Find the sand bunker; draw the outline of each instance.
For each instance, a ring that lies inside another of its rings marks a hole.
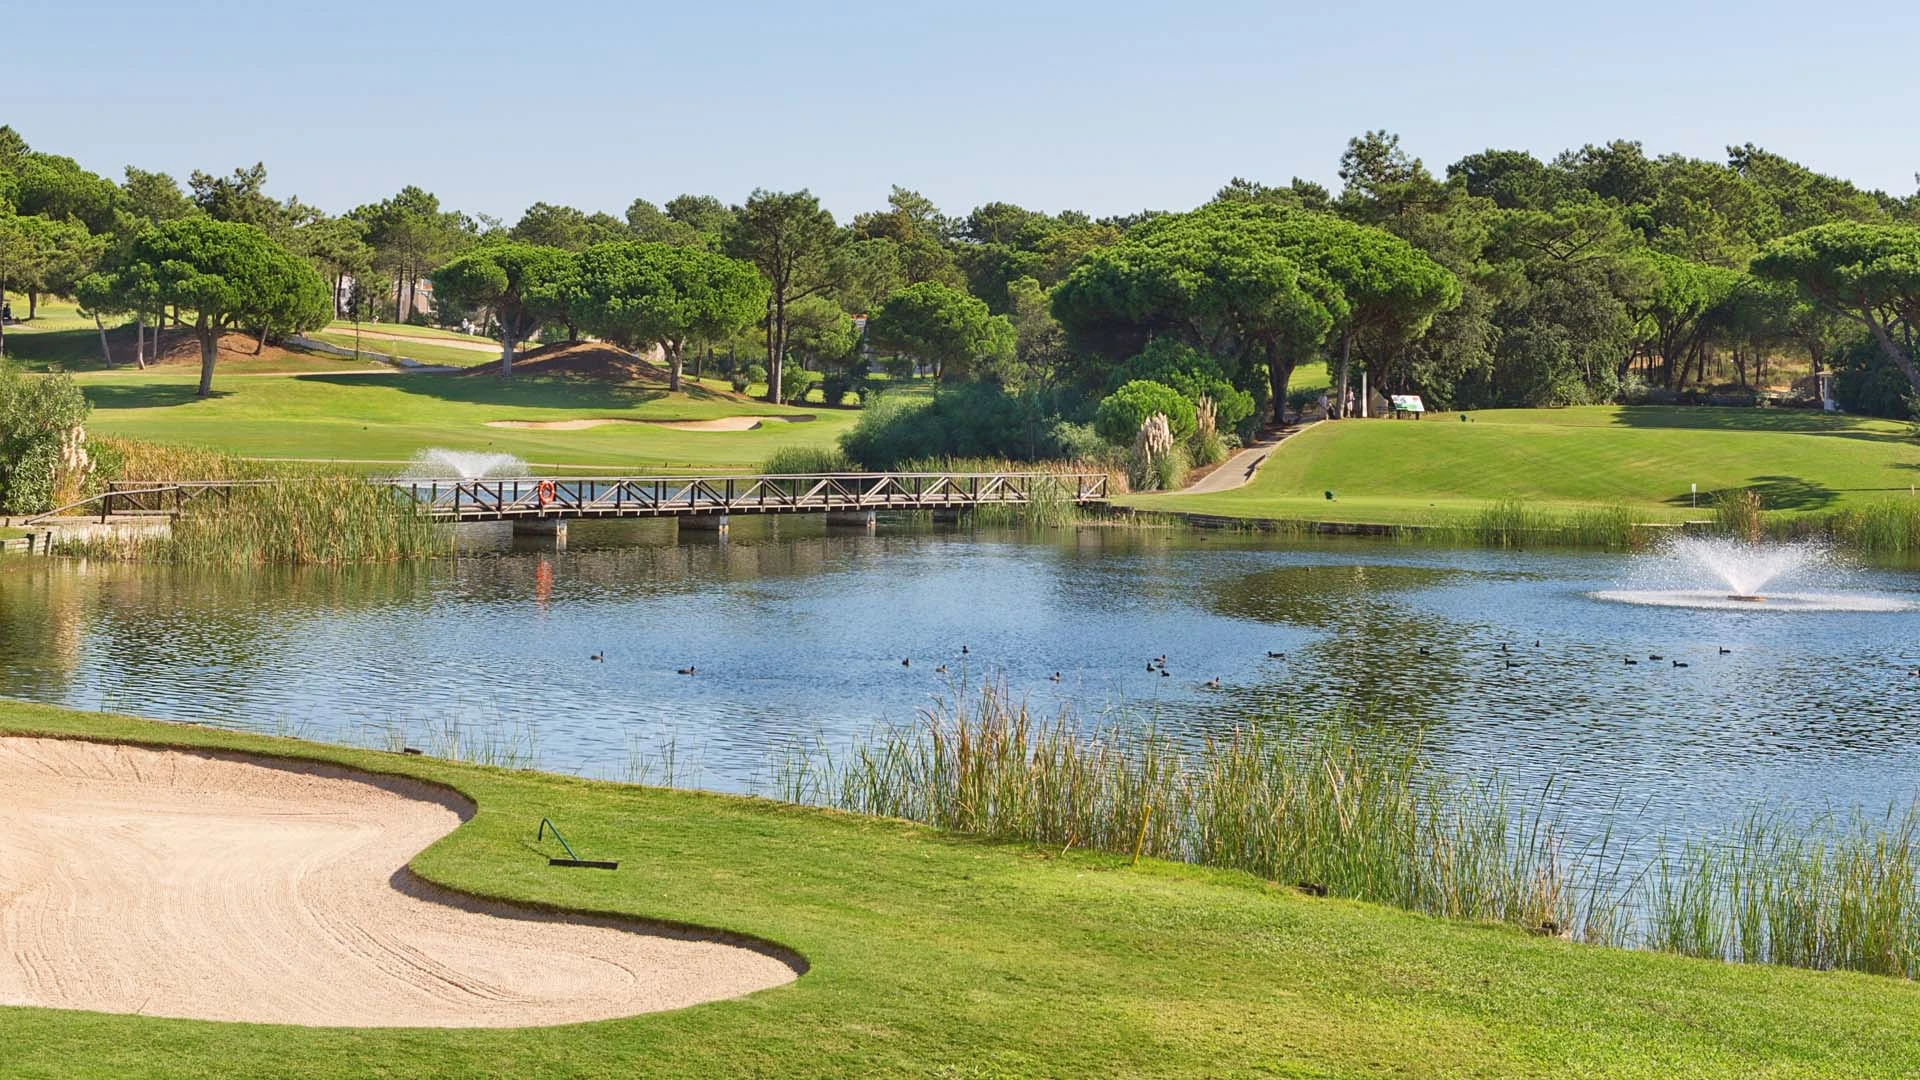
[[[692,431],[733,432],[758,429],[766,424],[798,423],[812,420],[813,416],[734,416],[711,419],[674,421],[621,418],[602,418],[541,421],[500,420],[485,422],[488,427],[539,430],[580,430],[615,424],[634,424]]]
[[[741,995],[794,980],[796,967],[769,952],[597,918],[547,915],[455,897],[415,879],[404,867],[408,859],[461,822],[470,810],[459,798],[424,785],[318,766],[50,739],[0,738],[0,1003],[184,1018],[323,1026],[513,1027],[607,1019]]]

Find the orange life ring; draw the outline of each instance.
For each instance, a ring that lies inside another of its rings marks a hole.
[[[536,486],[536,498],[541,508],[545,508],[556,499],[556,486],[552,480],[542,480]]]

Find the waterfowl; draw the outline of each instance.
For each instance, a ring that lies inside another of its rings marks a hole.
[[[1152,660],[1146,662],[1146,670],[1148,673],[1152,673],[1157,670],[1156,666]]]
[[[1062,677],[1060,672],[1057,671],[1049,676],[1049,681],[1056,683],[1061,682]]]
[[[1431,657],[1431,652],[1429,648],[1421,645],[1418,650],[1418,654],[1423,657]]]
[[[1657,654],[1649,654],[1648,660],[1656,662],[1665,659],[1664,656]]]
[[[1673,668],[1685,668],[1689,667],[1689,663],[1676,660],[1671,662]]]
[[[1624,658],[1622,662],[1626,665],[1637,665],[1639,661],[1632,658]]]
[[[1521,666],[1511,659],[1507,659],[1504,666],[1508,669],[1512,669]]]
[[[1502,652],[1506,653],[1510,651],[1508,644],[1503,642],[1500,647]]]
[[[1534,644],[1534,648],[1539,649],[1541,646],[1541,640],[1537,638]]]
[[[1160,676],[1164,678],[1170,677],[1170,674],[1164,667],[1159,669]],[[1920,675],[1920,672],[1915,673]]]
[[[910,667],[911,662],[910,658],[903,658],[901,662],[903,667]]]
[[[969,655],[969,648],[967,645],[963,644],[960,651],[962,655]]]
[[[1204,683],[1205,688],[1212,690],[1217,690],[1221,688],[1221,678],[1217,676]]]
[[[1270,659],[1279,659],[1284,660],[1287,655],[1283,652],[1267,651],[1266,656]]]
[[[590,655],[589,660],[595,662],[604,662],[604,652],[597,652],[594,654]]]
[[[1718,650],[1719,655],[1728,655],[1733,651],[1725,647],[1720,647]]]
[[[693,676],[696,672],[695,666],[689,665],[687,667],[676,669],[676,673],[680,675]]]
[[[947,667],[944,663],[937,666],[935,669],[936,674],[945,674],[949,671]]]

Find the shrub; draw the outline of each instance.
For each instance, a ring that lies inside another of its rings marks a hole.
[[[39,513],[53,508],[56,490],[72,491],[84,483],[87,459],[80,429],[90,409],[76,383],[65,373],[29,377],[0,359],[0,511],[15,514]]]
[[[930,401],[915,401],[900,396],[882,394],[869,405],[852,431],[842,436],[841,445],[851,459],[866,469],[893,469],[906,460],[918,458],[997,458],[1021,461],[1055,459],[1066,453],[1054,436],[1061,426],[1043,401],[1009,395],[995,383],[968,383],[946,388]]]
[[[1111,385],[1116,388],[1130,381],[1146,380],[1170,387],[1193,402],[1204,396],[1212,398],[1217,404],[1216,426],[1222,431],[1238,430],[1250,421],[1257,409],[1253,394],[1232,385],[1215,359],[1171,338],[1152,339],[1143,351],[1120,366]]]
[[[778,449],[762,463],[760,470],[763,474],[780,475],[832,473],[853,471],[852,465],[838,447],[819,447],[789,446]]]
[[[766,370],[762,365],[755,363],[734,364],[729,374],[730,385],[736,393],[746,393],[752,383],[764,381],[767,376]]]
[[[1120,387],[1101,402],[1095,416],[1094,427],[1101,436],[1117,446],[1131,443],[1147,418],[1157,413],[1166,416],[1174,438],[1181,442],[1191,437],[1196,427],[1196,412],[1193,403],[1171,387],[1147,380],[1135,380]]]
[[[784,404],[795,405],[804,402],[812,390],[822,382],[822,375],[793,365],[783,368],[781,394]]]

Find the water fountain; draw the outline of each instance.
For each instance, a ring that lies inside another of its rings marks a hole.
[[[1637,558],[1624,588],[1597,591],[1592,596],[1607,601],[1657,606],[1782,611],[1901,611],[1914,605],[1895,597],[1843,588],[1846,568],[1826,545],[1815,543],[1750,542],[1733,537],[1679,537]]]
[[[528,468],[526,462],[514,455],[503,453],[464,452],[440,448],[431,448],[418,451],[414,456],[405,476],[412,479],[447,479],[472,480],[490,476],[527,476]]]

